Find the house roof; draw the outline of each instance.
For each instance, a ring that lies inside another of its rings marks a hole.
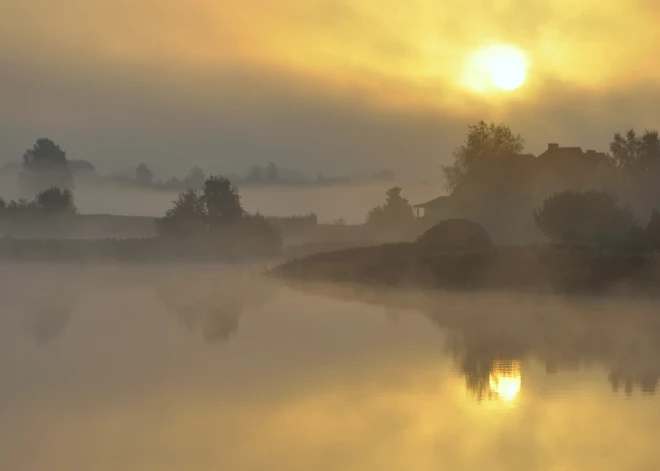
[[[424,208],[422,209],[431,208],[438,209],[449,205],[451,202],[451,196],[441,196],[421,204],[413,205],[414,208]]]

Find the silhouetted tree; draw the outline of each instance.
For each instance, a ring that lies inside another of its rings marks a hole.
[[[646,131],[639,137],[634,130],[629,130],[624,137],[620,133],[616,133],[610,146],[611,156],[613,163],[620,171],[628,186],[634,184],[636,179],[651,171],[658,171],[660,168],[660,140],[658,131]]]
[[[402,189],[397,186],[389,189],[386,193],[386,201],[384,205],[376,207],[369,211],[367,218],[367,224],[375,228],[384,229],[401,227],[411,224],[414,220],[414,214],[413,209],[408,200],[401,196]]]
[[[251,183],[263,183],[264,180],[263,169],[257,165],[252,165],[248,171],[246,176],[245,181]]]
[[[147,187],[151,187],[153,183],[153,174],[146,164],[142,163],[136,168],[136,181],[140,186]]]
[[[164,217],[156,221],[157,228],[162,235],[182,235],[200,237],[197,241],[200,248],[207,247],[211,249],[210,255],[234,256],[238,254],[257,256],[271,255],[278,252],[281,247],[280,229],[270,224],[262,215],[249,215],[242,208],[237,188],[226,177],[210,176],[205,182],[201,192],[191,189],[181,193],[171,209],[167,211]]]
[[[278,181],[279,177],[279,172],[278,168],[276,164],[271,161],[265,168],[263,173],[264,175],[264,181],[270,183],[274,183]]]
[[[534,212],[534,220],[541,231],[549,238],[556,241],[566,243],[598,243],[623,241],[633,233],[640,230],[632,212],[627,206],[623,207],[618,205],[618,199],[614,194],[592,190],[582,191],[567,190],[555,194],[546,199],[540,208]]]
[[[210,176],[204,183],[201,198],[202,204],[210,223],[215,225],[233,223],[238,221],[245,213],[241,205],[238,190],[231,182],[230,180],[221,176]]]
[[[36,204],[42,211],[50,213],[75,213],[77,210],[73,201],[73,195],[71,191],[67,189],[63,190],[54,187],[40,192],[35,199]]]
[[[37,141],[33,148],[26,151],[23,156],[23,170],[21,174],[21,181],[23,190],[29,193],[34,194],[44,189],[53,187],[64,188],[73,188],[73,178],[67,161],[65,152],[56,144],[52,140],[43,138]]]
[[[9,203],[6,208],[6,214],[10,215],[17,214],[35,213],[41,211],[37,204],[35,200],[29,201],[26,199],[19,199],[18,201],[12,200]]]
[[[474,125],[469,126],[465,143],[455,150],[453,154],[455,161],[451,166],[443,166],[448,191],[452,191],[459,185],[466,175],[485,162],[490,162],[505,159],[512,155],[518,154],[524,149],[524,141],[522,137],[513,133],[510,128],[502,124],[498,125],[492,123],[487,125],[483,120]]]
[[[159,232],[166,234],[182,234],[196,232],[201,230],[206,227],[206,220],[207,216],[200,196],[196,190],[189,189],[184,192],[180,193],[172,208],[167,210],[164,217],[156,221]]]
[[[193,167],[185,178],[184,182],[187,188],[194,189],[196,190],[201,189],[204,184],[205,179],[205,175],[203,171],[198,167]]]

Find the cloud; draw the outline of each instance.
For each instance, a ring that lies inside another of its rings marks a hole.
[[[649,0],[578,1],[464,0],[433,1],[319,0],[246,0],[242,2],[151,0],[136,2],[121,0],[60,1],[14,0],[0,20],[1,107],[0,158],[14,161],[38,136],[49,135],[62,143],[72,157],[92,159],[101,169],[114,169],[141,161],[178,173],[197,163],[213,171],[239,171],[251,163],[271,160],[305,170],[347,173],[389,167],[401,174],[440,177],[440,165],[446,163],[469,123],[482,119],[504,121],[527,137],[530,151],[542,150],[547,141],[568,142],[604,150],[611,134],[622,127],[652,127],[659,117],[657,81],[660,71],[649,58],[658,55],[660,10]],[[468,54],[489,43],[513,43],[527,53],[531,63],[527,85],[513,94],[476,94],[466,90],[461,80]]]

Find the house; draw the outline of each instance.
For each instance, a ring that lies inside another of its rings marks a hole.
[[[452,218],[455,212],[455,208],[451,196],[441,196],[424,203],[412,205],[416,212],[417,219],[424,219],[436,221]]]
[[[493,194],[503,196],[515,189],[518,196],[523,195],[523,199],[532,202],[545,197],[554,191],[569,188],[575,189],[608,187],[614,181],[615,175],[607,154],[590,150],[583,152],[580,147],[561,147],[556,143],[550,143],[545,151],[537,157],[531,154],[519,154],[503,163],[492,164],[497,167],[486,167],[482,168],[461,184],[448,196],[442,196],[426,202],[414,205],[418,219],[430,222],[456,217],[465,217],[461,209],[469,202],[485,209],[491,201]]]

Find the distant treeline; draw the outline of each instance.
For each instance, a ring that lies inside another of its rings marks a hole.
[[[21,192],[26,197],[31,197],[41,190],[53,187],[64,189],[74,189],[76,179],[113,184],[126,187],[148,188],[157,190],[180,191],[188,189],[201,189],[207,177],[202,169],[196,166],[192,167],[184,177],[173,176],[167,179],[156,179],[152,171],[145,163],[141,163],[132,171],[111,175],[99,175],[92,163],[86,160],[68,160],[64,150],[50,139],[42,138],[36,141],[35,145],[24,153],[22,162],[6,164],[0,171],[0,175],[18,174]],[[226,175],[235,184],[242,186],[273,185],[337,185],[353,183],[353,179],[342,176],[327,176],[322,173],[313,178],[295,170],[280,170],[276,163],[271,162],[265,166],[253,165],[243,174]],[[394,180],[394,173],[389,169],[373,172],[369,180],[388,181]]]

